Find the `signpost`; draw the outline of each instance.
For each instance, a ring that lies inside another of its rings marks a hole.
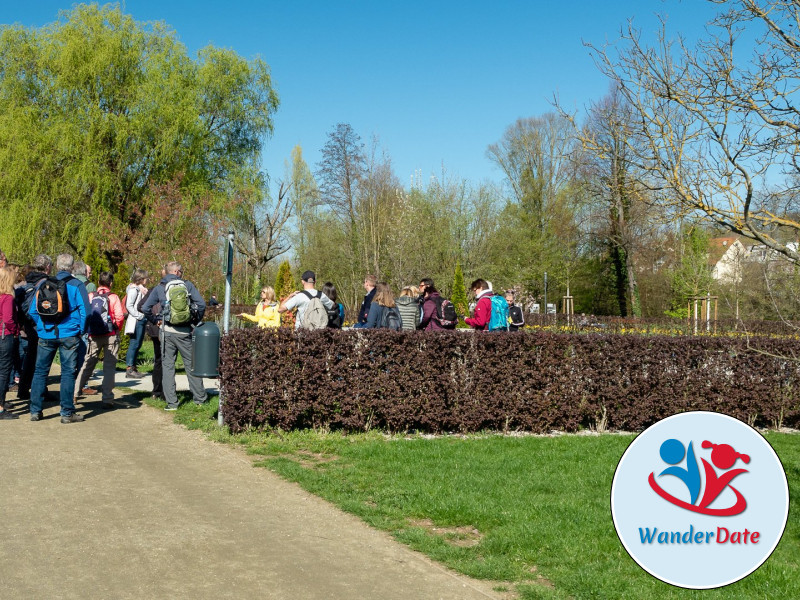
[[[234,248],[234,232],[230,232],[227,237],[226,258],[224,268],[224,273],[226,277],[225,290],[223,320],[223,332],[225,336],[229,333],[230,317],[231,289],[232,279]],[[218,426],[224,425],[223,414],[223,400],[221,386],[220,388],[218,415]]]

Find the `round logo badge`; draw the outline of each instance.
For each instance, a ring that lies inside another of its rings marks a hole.
[[[649,427],[630,444],[617,466],[611,489],[611,510],[616,531],[626,551],[646,572],[667,583],[684,588],[705,589],[720,587],[742,579],[764,563],[780,541],[788,518],[789,502],[788,484],[781,462],[768,442],[754,429],[729,416],[710,412],[687,412],[669,417]]]

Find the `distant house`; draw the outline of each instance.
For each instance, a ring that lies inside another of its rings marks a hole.
[[[764,264],[769,271],[790,272],[796,267],[795,263],[782,254],[770,248],[763,244],[754,244],[749,248],[748,257],[749,262]],[[787,242],[786,247],[793,251],[798,252],[798,242]]]
[[[741,281],[744,262],[750,258],[750,252],[735,235],[710,239],[708,263],[712,268],[712,277],[716,280],[726,283],[737,283]]]

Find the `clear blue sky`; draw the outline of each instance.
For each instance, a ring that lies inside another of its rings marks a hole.
[[[557,92],[565,106],[578,109],[603,96],[610,85],[598,72],[581,40],[598,44],[614,39],[630,17],[648,36],[656,29],[656,13],[669,15],[671,31],[695,35],[711,11],[706,2],[669,0],[567,1],[409,1],[195,0],[128,0],[120,4],[138,21],[161,20],[173,27],[192,55],[207,44],[231,48],[244,57],[261,56],[270,66],[281,104],[275,118],[275,135],[266,142],[264,165],[274,182],[282,177],[293,146],[301,144],[307,162],[314,170],[327,135],[338,122],[349,122],[367,144],[376,135],[405,187],[417,169],[425,179],[443,172],[473,181],[501,180],[501,174],[486,157],[486,151],[517,118],[535,116],[553,109],[549,102]],[[55,21],[59,10],[71,8],[72,2],[52,0],[0,1],[0,22],[39,26]]]

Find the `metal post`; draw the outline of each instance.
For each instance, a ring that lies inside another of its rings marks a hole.
[[[223,320],[223,331],[224,335],[228,335],[230,322],[230,313],[231,291],[233,265],[234,245],[234,232],[229,232],[227,238],[225,273],[226,277]],[[218,426],[224,425],[222,405],[223,406],[222,390],[220,388],[218,415]]]
[[[548,313],[547,292],[547,286],[548,282],[547,277],[547,272],[544,272],[544,307],[545,323],[549,322],[548,321]]]

